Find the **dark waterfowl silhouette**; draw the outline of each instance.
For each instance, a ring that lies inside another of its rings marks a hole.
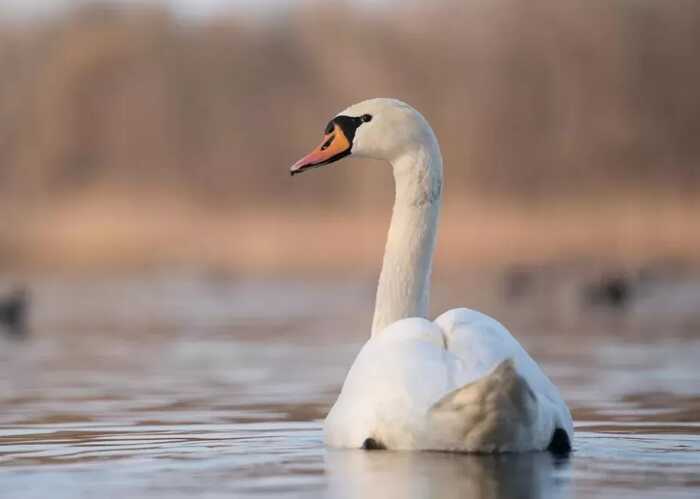
[[[616,309],[622,309],[628,306],[634,295],[634,283],[632,277],[619,273],[603,275],[598,282],[590,283],[584,287],[583,294],[585,301],[590,305],[601,305]]]
[[[27,289],[23,287],[19,287],[0,297],[0,328],[4,330],[8,335],[15,336],[24,336],[27,332],[27,319],[29,303],[29,293]]]

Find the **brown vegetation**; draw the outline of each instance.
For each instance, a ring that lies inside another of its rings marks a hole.
[[[335,255],[319,267],[338,268],[377,264],[388,214],[391,181],[388,169],[375,164],[343,163],[340,167],[291,180],[285,168],[317,142],[326,119],[348,104],[372,96],[395,96],[416,105],[433,124],[444,150],[447,180],[443,262],[504,261],[604,255],[622,258],[673,255],[697,259],[698,233],[693,218],[700,204],[700,63],[700,4],[691,0],[664,2],[557,0],[498,0],[490,2],[448,2],[362,10],[345,3],[304,2],[264,21],[233,16],[199,21],[178,19],[165,10],[91,5],[34,25],[0,25],[0,207],[0,265],[92,267],[199,262],[241,268],[283,270],[319,261],[303,255]]]

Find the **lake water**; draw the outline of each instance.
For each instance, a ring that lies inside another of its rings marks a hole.
[[[553,279],[553,285],[535,284],[525,298],[503,298],[498,276],[465,279],[469,285],[436,287],[435,308],[470,304],[503,320],[559,386],[574,414],[577,429],[572,456],[562,460],[546,453],[494,456],[325,450],[322,440],[322,422],[369,327],[373,288],[370,281],[243,280],[185,275],[147,279],[41,280],[32,283],[31,332],[24,340],[0,337],[0,491],[7,498],[348,497],[415,498],[700,497],[700,281],[687,279],[653,285],[623,309],[586,305],[575,279]]]

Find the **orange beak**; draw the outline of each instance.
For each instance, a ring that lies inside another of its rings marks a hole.
[[[290,169],[290,174],[295,175],[309,169],[316,168],[336,161],[350,154],[352,145],[345,135],[341,128],[335,123],[332,132],[324,135],[322,143],[310,153],[299,160]]]

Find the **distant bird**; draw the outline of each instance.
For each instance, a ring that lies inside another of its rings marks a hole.
[[[547,449],[556,453],[567,453],[571,448],[573,426],[570,412],[555,386],[507,329],[494,319],[477,311],[461,308],[450,310],[433,321],[427,320],[431,269],[443,186],[442,156],[435,134],[423,116],[407,104],[393,99],[373,99],[351,106],[329,121],[320,146],[290,167],[293,175],[329,164],[350,155],[383,160],[392,166],[396,187],[394,206],[377,293],[371,336],[352,365],[339,396],[325,421],[325,441],[331,447],[404,450],[435,450],[461,452],[515,452]]]
[[[29,301],[29,294],[26,288],[20,287],[12,291],[5,296],[0,297],[0,325],[8,334],[16,336],[23,336],[27,330],[27,320]]]
[[[533,272],[528,268],[521,266],[515,266],[508,269],[505,273],[503,278],[504,292],[506,299],[514,301],[525,297],[531,290],[533,283]]]
[[[583,294],[587,303],[591,305],[603,305],[608,307],[621,309],[627,306],[633,297],[634,291],[634,284],[631,278],[622,274],[603,275],[598,282],[589,284],[584,287]]]

